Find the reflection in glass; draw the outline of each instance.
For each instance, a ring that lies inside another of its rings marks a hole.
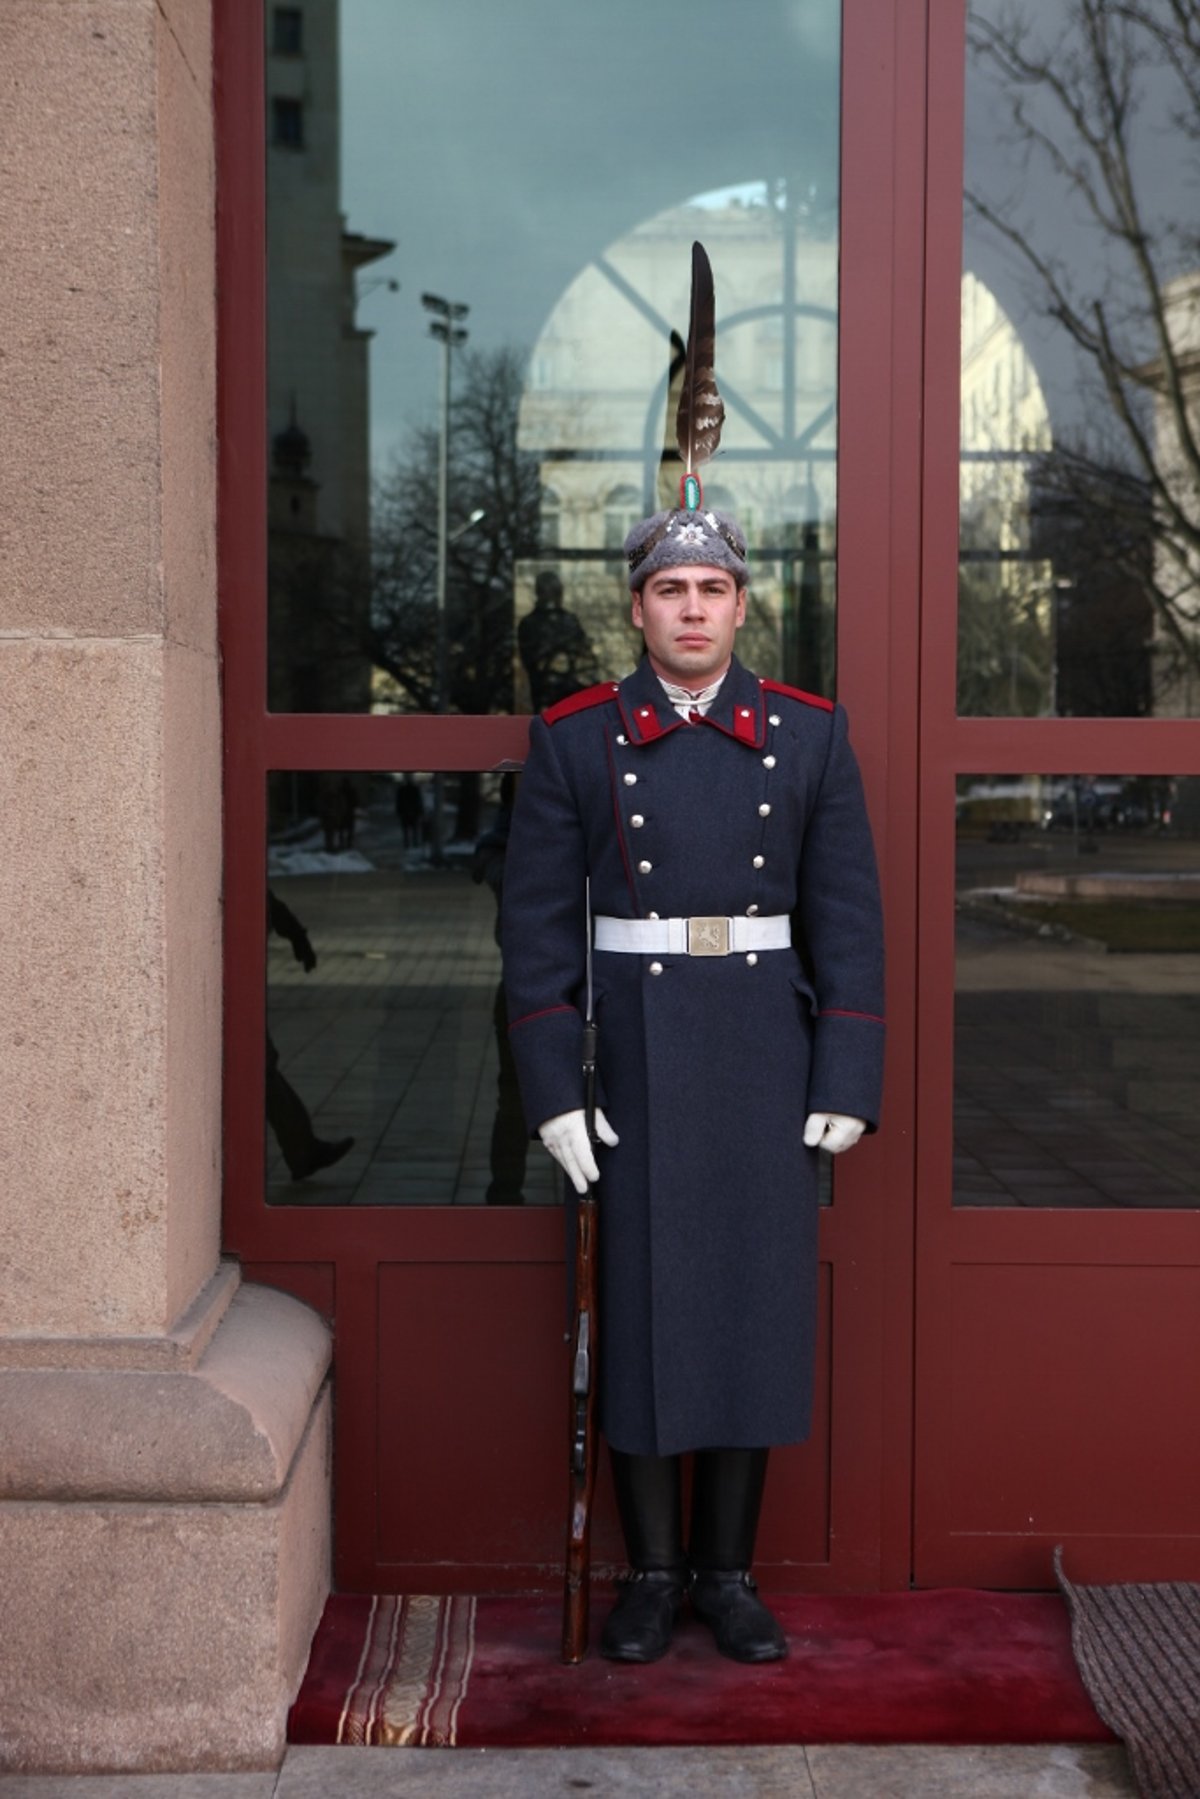
[[[1179,1208],[1200,1201],[1200,777],[1016,776],[960,776],[957,803],[957,909],[954,1204],[976,1206]]]
[[[378,0],[306,0],[302,31],[273,18],[267,47],[268,117],[295,112],[298,129],[268,146],[268,367],[270,438],[269,703],[274,710],[500,712],[537,705],[533,689],[625,674],[638,659],[620,543],[633,520],[676,498],[680,468],[666,424],[677,396],[693,237],[705,241],[716,269],[719,377],[729,416],[706,498],[739,514],[756,554],[743,658],[761,673],[833,691],[840,5],[834,0],[761,0],[753,32],[731,33],[721,0],[698,0],[681,34],[675,14],[630,0],[564,15],[560,0],[525,0],[515,16],[482,0],[442,9]],[[710,92],[718,42],[722,92],[753,93],[754,105],[716,105],[677,156],[654,151],[645,121],[662,116],[665,69],[681,94]],[[554,610],[579,631],[544,671],[520,633],[543,599],[546,575],[560,584]],[[430,290],[448,297],[464,340],[450,345],[448,392],[421,298]],[[445,680],[439,683],[438,548],[445,557]],[[438,460],[445,436],[449,493],[443,522],[438,503]]]
[[[513,793],[513,775],[443,775],[443,866],[432,861],[434,782],[429,774],[272,776],[269,882],[267,1109],[267,1194],[274,1204],[432,1205],[552,1204],[559,1198],[553,1165],[539,1144],[529,1142],[508,1045],[496,927]]]
[[[1167,0],[969,0],[961,412],[959,710],[962,714],[1092,716],[1194,715],[1200,708],[1200,385],[1200,256],[1192,223],[1200,154],[1200,51],[1190,11]]]
[[[517,634],[519,654],[529,688],[533,710],[539,711],[595,683],[601,676],[592,643],[575,614],[564,605],[562,579],[556,570],[544,567],[536,574],[534,607],[519,620]]]

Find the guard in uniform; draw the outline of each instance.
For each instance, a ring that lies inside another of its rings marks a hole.
[[[732,653],[746,607],[746,540],[733,517],[700,507],[643,520],[626,539],[634,618],[647,650],[634,674],[564,699],[533,721],[507,859],[502,931],[509,1031],[528,1122],[580,1190],[599,1180],[600,1302],[599,1422],[608,1442],[631,1573],[605,1626],[601,1647],[611,1658],[650,1662],[665,1652],[685,1595],[732,1658],[764,1662],[786,1653],[786,1640],[749,1577],[770,1445],[803,1441],[810,1429],[817,1276],[817,1150],[845,1150],[878,1121],[883,1046],[881,917],[871,836],[843,707],[750,673]],[[600,1103],[595,1154],[584,1127],[581,1040],[585,1003],[586,879],[590,879]],[[680,1456],[695,1451],[692,1513],[685,1549]]]

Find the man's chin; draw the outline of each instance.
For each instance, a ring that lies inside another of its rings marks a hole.
[[[729,652],[719,658],[714,657],[713,647],[709,645],[689,651],[679,645],[671,645],[666,653],[660,654],[652,647],[646,646],[651,664],[658,676],[695,690],[710,685],[724,674],[731,662]]]
[[[683,646],[673,646],[671,661],[676,668],[689,674],[702,678],[714,677],[722,665],[721,660],[714,657],[711,645],[689,649]]]

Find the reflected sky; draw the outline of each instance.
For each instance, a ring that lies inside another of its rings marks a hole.
[[[1200,306],[1200,242],[1194,226],[1194,197],[1200,162],[1200,54],[1172,0],[970,0],[967,29],[964,314],[962,443],[967,456],[962,485],[962,545],[979,560],[964,565],[960,582],[959,709],[964,713],[1140,716],[1195,713],[1200,689],[1200,596],[1195,577],[1200,536],[1193,474]]]
[[[398,240],[397,252],[369,272],[400,280],[401,293],[376,288],[360,304],[359,322],[377,333],[372,349],[372,451],[378,465],[412,423],[434,415],[439,363],[419,297],[426,290],[469,304],[471,343],[480,348],[533,344],[557,300],[584,266],[637,225],[694,196],[789,176],[821,214],[836,218],[840,9],[835,0],[748,0],[735,21],[720,0],[700,0],[684,11],[655,0],[610,0],[593,10],[540,0],[499,8],[490,0],[447,0],[438,9],[406,0],[341,0],[343,202],[350,229]]]
[[[1077,0],[970,0],[968,32],[965,177],[967,190],[992,207],[1053,265],[1082,305],[1109,300],[1114,321],[1146,359],[1154,353],[1153,334],[1144,292],[1132,281],[1129,258],[1091,213],[1067,171],[1088,162],[1078,135],[1067,126],[1045,83],[1018,82],[980,50],[988,26],[1000,26],[1012,40],[1014,21],[1028,28],[1022,45],[1029,59],[1048,58],[1055,77],[1069,75],[1080,50]],[[1200,264],[1192,220],[1197,171],[1195,149],[1200,119],[1184,132],[1177,121],[1183,94],[1178,81],[1153,54],[1145,33],[1136,40],[1137,66],[1131,84],[1130,160],[1143,219],[1154,235],[1161,279],[1168,280]],[[1046,290],[1011,243],[974,216],[968,202],[963,266],[989,287],[1020,334],[1048,400],[1056,440],[1091,423],[1096,383],[1080,379],[1090,366],[1051,313]],[[1165,22],[1170,11],[1167,0],[1145,0],[1139,8],[1150,21]],[[1031,131],[1045,133],[1066,166],[1055,166],[1054,152],[1031,141]],[[1120,43],[1117,5],[1106,8],[1114,46]],[[1028,129],[1014,123],[1014,105],[1023,107]],[[1200,79],[1200,60],[1191,75]]]

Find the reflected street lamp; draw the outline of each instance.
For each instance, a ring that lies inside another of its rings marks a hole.
[[[442,344],[441,425],[439,447],[436,603],[436,712],[441,715],[446,709],[446,594],[448,534],[448,455],[450,424],[451,355],[454,347],[466,341],[468,334],[459,322],[469,313],[469,305],[449,301],[441,296],[425,292],[421,297],[423,307],[434,316],[430,320],[430,335]],[[431,859],[435,865],[443,865],[443,773],[434,771],[434,807]]]

